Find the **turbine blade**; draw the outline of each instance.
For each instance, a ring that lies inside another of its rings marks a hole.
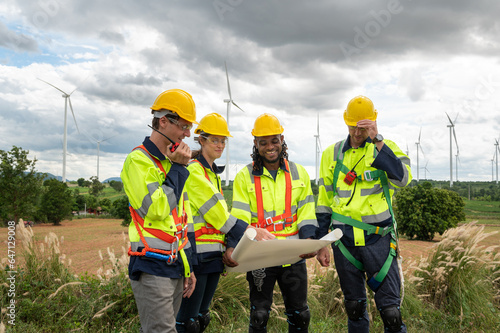
[[[456,123],[457,119],[459,115],[459,113],[457,113],[456,117],[453,123]]]
[[[451,119],[447,113],[445,111],[445,113],[447,116],[452,126],[453,125],[454,125]]]
[[[456,136],[454,126],[453,129],[453,134],[457,149],[457,154],[459,150],[459,148]]]
[[[423,150],[420,144],[418,145],[421,151],[425,158],[424,150],[423,152]]]
[[[226,74],[227,82],[229,97],[230,100],[232,100],[232,96],[230,86],[228,75],[227,65],[225,61],[225,66]]]
[[[418,143],[420,143],[421,133],[421,129],[423,128],[420,128],[419,136],[418,139]]]
[[[69,95],[68,94],[67,98],[69,102],[69,104],[74,120],[78,133],[80,134],[76,119],[72,106],[71,100]]]
[[[103,142],[108,140],[118,135],[116,134],[114,135],[104,139],[100,140],[100,142]]]
[[[39,80],[53,87],[61,92],[66,95],[68,95],[68,94],[59,88],[52,84],[39,78],[36,78]]]
[[[243,112],[246,112],[238,106],[235,102],[231,100],[231,103]]]
[[[78,88],[77,86],[74,90],[69,93],[69,95],[72,95]]]

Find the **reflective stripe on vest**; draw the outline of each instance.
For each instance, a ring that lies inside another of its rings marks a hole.
[[[206,227],[202,227],[199,229],[195,231],[195,240],[201,242],[212,242],[219,243],[225,245],[225,241],[218,239],[209,239],[203,238],[205,239],[198,238],[204,235],[221,234],[222,234],[222,232],[214,227],[210,224],[210,223],[206,222]],[[212,182],[211,181],[207,172],[205,168],[202,164],[202,163],[195,159],[191,162],[197,162],[202,168],[204,170],[206,179],[210,182]],[[222,195],[223,193],[222,189],[221,188],[220,191]]]
[[[177,213],[177,206],[172,210],[172,214],[176,227],[175,236],[161,230],[145,227],[144,220],[132,206],[129,206],[131,216],[144,247],[141,252],[134,252],[130,246],[127,254],[130,256],[144,256],[166,261],[169,264],[173,264],[178,258],[176,253],[180,253],[183,263],[186,278],[190,276],[190,270],[186,255],[183,249],[188,242],[187,231],[187,216],[183,204],[183,209],[182,216],[179,217]],[[160,240],[171,244],[171,250],[163,250],[152,248],[150,248],[139,226],[144,230]],[[163,166],[159,160],[148,152],[144,145],[140,145],[132,150],[140,149],[149,155],[156,165],[166,176],[166,172]]]
[[[272,217],[264,218],[264,213],[262,193],[261,180],[260,176],[254,176],[258,222],[251,225],[256,227],[265,228],[276,236],[286,237],[298,234],[298,230],[290,233],[277,233],[278,231],[282,231],[287,227],[292,225],[297,219],[297,214],[292,216],[291,210],[292,192],[292,184],[289,165],[287,160],[285,158],[285,164],[286,168],[285,175],[286,184],[285,201],[285,211],[283,214]],[[278,224],[274,222],[284,220]]]

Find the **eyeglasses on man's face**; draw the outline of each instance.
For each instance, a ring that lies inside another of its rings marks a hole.
[[[173,124],[177,125],[182,131],[186,131],[186,130],[190,131],[192,129],[193,125],[191,123],[189,124],[181,124],[178,120],[173,118],[166,118]]]
[[[220,138],[209,136],[200,136],[202,137],[212,144],[217,145],[221,144],[225,146],[228,141],[228,137]]]
[[[362,128],[355,126],[348,126],[348,127],[351,131],[355,131],[357,130],[362,131],[366,131],[366,128]]]

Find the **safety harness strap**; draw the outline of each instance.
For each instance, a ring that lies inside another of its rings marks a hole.
[[[292,193],[292,183],[288,161],[285,158],[285,168],[286,166],[285,175],[286,186],[285,199],[285,211],[283,214],[272,217],[265,218],[264,213],[262,193],[261,180],[260,176],[254,176],[258,222],[252,225],[256,227],[265,228],[277,236],[285,237],[294,235],[298,233],[298,230],[294,232],[277,234],[276,231],[281,231],[290,226],[297,220],[297,214],[292,215],[291,209]],[[283,220],[280,224],[275,222]]]
[[[206,222],[206,227],[202,227],[199,229],[195,231],[195,239],[196,241],[207,242],[216,242],[225,245],[225,241],[218,239],[204,239],[198,238],[201,236],[207,234],[222,234],[222,232],[214,227],[210,223]],[[206,179],[211,183],[211,181],[207,172],[205,168],[199,160],[195,159],[190,162],[192,163],[196,162],[197,163],[201,166],[204,171]],[[221,188],[219,193],[223,194],[222,188]]]
[[[394,213],[392,207],[387,174],[381,170],[368,170],[356,177],[360,181],[369,181],[380,180],[393,222],[391,225],[383,228],[377,227],[335,212],[332,213],[332,222],[335,220],[359,229],[366,231],[368,235],[377,234],[383,237],[388,234],[392,235],[389,254],[380,271],[368,279],[367,283],[372,290],[376,291],[386,276],[393,260],[397,255],[397,240],[396,221],[394,217]],[[343,163],[343,154],[341,157],[341,153],[344,143],[344,139],[340,145],[337,155],[333,178],[334,197],[336,194],[337,182],[340,171],[346,174],[350,171]],[[364,265],[352,255],[342,242],[339,240],[334,243],[346,258],[359,270],[364,271]],[[374,155],[377,153],[374,150]]]
[[[187,230],[187,216],[183,205],[183,212],[181,217],[178,216],[176,207],[172,210],[172,214],[176,227],[176,232],[174,236],[161,230],[145,227],[144,220],[130,204],[129,207],[132,219],[137,230],[144,247],[141,251],[133,252],[130,246],[127,254],[130,256],[144,256],[166,261],[169,265],[174,263],[177,259],[177,253],[180,253],[183,263],[185,277],[190,277],[190,269],[184,249],[185,245],[188,243]],[[150,248],[143,234],[139,225],[147,232],[161,240],[171,244],[171,250],[163,250]],[[144,145],[140,145],[132,150],[140,149],[147,153],[155,163],[160,170],[166,175],[166,171],[160,161],[154,156],[148,152]]]

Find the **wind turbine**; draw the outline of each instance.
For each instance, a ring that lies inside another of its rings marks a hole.
[[[99,165],[100,147],[100,143],[101,143],[110,139],[116,136],[117,135],[112,135],[114,136],[109,137],[99,140],[96,139],[90,136],[89,137],[93,139],[97,144],[97,179],[99,179]]]
[[[455,128],[455,124],[451,119],[447,113],[445,112],[449,120],[450,124],[446,126],[450,128],[450,187],[454,186],[453,185],[453,179],[452,175],[453,171],[453,160],[452,141],[452,133],[455,140],[456,145],[457,149],[457,155],[459,150],[458,147],[458,143],[457,141],[454,126]],[[455,119],[455,123],[458,116],[458,113]]]
[[[420,130],[418,140],[416,143],[417,147],[417,183],[419,180],[419,148],[423,155],[424,155],[423,149],[422,149],[420,141],[421,135],[421,128]]]
[[[224,102],[227,103],[227,115],[226,119],[229,129],[229,121],[231,106],[231,104],[235,106],[239,109],[244,112],[244,110],[242,109],[233,101],[230,86],[227,67],[226,63],[225,61],[225,66],[226,74],[229,99],[224,99]],[[229,186],[229,140],[226,144],[226,149],[225,147],[226,155],[226,167],[225,165],[226,173],[225,186]]]
[[[429,161],[427,161],[424,168],[425,175],[425,179],[427,179],[427,172],[431,173],[430,172],[427,168],[428,162]]]
[[[65,98],[65,102],[64,123],[63,148],[63,165],[62,178],[62,182],[66,182],[66,165],[67,145],[67,108],[69,104],[78,133],[80,133],[79,130],[74,112],[72,106],[70,96],[77,88],[76,88],[69,94],[52,84],[39,78],[36,78],[41,81],[53,87],[59,91],[63,93],[62,97]]]
[[[316,176],[316,185],[320,184],[319,183],[319,165],[321,153],[321,147],[319,129],[319,112],[318,110],[317,119],[317,134],[313,136],[316,138],[316,162],[315,166]]]
[[[491,158],[492,166],[492,183],[494,180],[494,165],[496,154],[497,149],[495,149],[495,152],[492,159]]]
[[[498,184],[498,154],[500,151],[499,145],[499,141],[496,139],[495,140],[495,151],[496,167],[496,184]]]

